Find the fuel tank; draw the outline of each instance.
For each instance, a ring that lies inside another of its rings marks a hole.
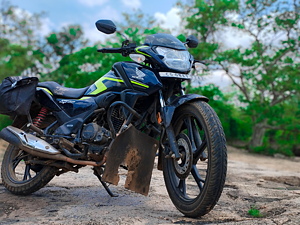
[[[101,94],[108,91],[117,92],[121,92],[126,89],[131,89],[143,92],[150,95],[162,88],[162,84],[157,77],[154,72],[150,70],[150,68],[139,64],[134,62],[118,62],[113,65],[112,70],[103,76],[92,85],[88,89],[85,94],[85,96],[93,96]]]

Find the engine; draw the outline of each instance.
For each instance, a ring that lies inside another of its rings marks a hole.
[[[90,123],[86,125],[85,125],[82,131],[82,138],[83,142],[88,142],[89,146],[88,150],[91,157],[93,157],[92,155],[99,155],[103,154],[103,150],[107,147],[112,139],[111,140],[111,135],[110,131],[109,131],[103,127],[98,125],[97,123]]]
[[[111,134],[110,131],[109,131],[103,127],[102,127],[95,123],[90,123],[84,126],[82,133],[82,137],[83,141],[85,141],[89,143],[93,143],[97,144],[102,145],[106,144],[111,138]]]

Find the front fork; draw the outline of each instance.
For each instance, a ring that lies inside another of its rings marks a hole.
[[[165,129],[165,132],[167,136],[170,147],[169,151],[165,153],[167,154],[166,155],[175,159],[175,160],[179,160],[181,157],[177,143],[176,137],[174,131],[171,121],[171,118],[168,118],[168,115],[173,115],[168,112],[175,110],[175,108],[166,106],[161,89],[159,92],[159,96],[161,108],[161,114],[163,121]]]

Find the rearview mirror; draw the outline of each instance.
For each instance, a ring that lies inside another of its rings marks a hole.
[[[197,38],[193,35],[189,35],[186,40],[187,46],[190,48],[195,48],[197,47],[199,42],[198,42]]]
[[[106,34],[111,34],[115,32],[116,30],[116,25],[110,20],[98,20],[95,24],[97,28],[100,32],[102,32]]]

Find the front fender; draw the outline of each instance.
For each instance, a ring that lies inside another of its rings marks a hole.
[[[191,102],[197,100],[207,102],[210,100],[207,97],[195,94],[187,94],[189,95],[185,95],[174,98],[171,102],[162,108],[162,117],[164,122],[165,128],[168,128],[171,124],[171,123],[175,110],[182,105],[188,102]],[[163,152],[163,150],[160,146],[159,153],[158,162],[157,166],[158,170],[162,170]]]
[[[184,95],[177,97],[171,101],[171,103],[167,105],[163,108],[163,120],[166,128],[167,127],[170,125],[170,124],[172,120],[174,113],[176,109],[177,108],[185,103],[197,100],[208,102],[210,100],[206,97],[201,95],[195,94],[186,94],[188,95]]]

